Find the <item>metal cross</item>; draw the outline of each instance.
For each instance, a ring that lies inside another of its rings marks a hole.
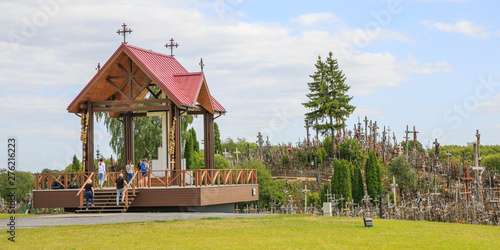
[[[204,59],[200,58],[200,63],[199,64],[201,67],[201,72],[203,72],[203,69],[205,65],[204,66],[203,60]]]
[[[95,69],[98,71],[100,71],[101,67],[99,62],[97,66]]]
[[[176,42],[174,45],[174,39],[172,38],[168,41],[170,41],[170,44],[166,43],[168,44],[165,44],[165,46],[168,50],[169,46],[171,50],[171,54],[172,58],[174,56],[173,51],[173,47],[177,47],[176,48],[179,46]]]
[[[118,35],[122,35],[122,33],[124,38],[123,43],[126,44],[127,44],[126,39],[126,33],[128,32],[130,35],[132,31],[130,28],[126,28],[127,26],[124,22],[122,26],[123,28],[123,30],[118,30],[117,33]]]

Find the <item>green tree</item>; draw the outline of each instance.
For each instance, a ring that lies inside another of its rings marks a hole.
[[[356,203],[360,203],[364,195],[363,183],[363,179],[361,169],[361,167],[356,164],[354,166],[354,172],[352,180],[352,197],[354,202]]]
[[[332,150],[335,151],[334,131],[341,129],[345,126],[345,121],[354,110],[355,106],[349,104],[352,98],[346,94],[350,87],[345,83],[346,77],[339,68],[337,60],[333,58],[333,54],[331,51],[325,61],[322,61],[320,55],[315,65],[317,71],[310,75],[312,82],[308,83],[310,93],[306,95],[310,100],[302,104],[311,111],[306,114],[305,121],[315,125],[312,127],[317,131],[323,134],[330,134],[334,143]],[[319,120],[318,124],[311,122]]]
[[[368,158],[365,165],[365,169],[366,183],[368,195],[373,199],[375,199],[378,194],[378,189],[382,187],[380,171],[378,160],[373,150],[371,150]]]
[[[193,138],[190,136],[187,137],[184,146],[184,157],[186,161],[186,168],[189,169],[193,168],[194,164],[194,159]]]
[[[195,152],[200,150],[200,146],[198,141],[197,139],[196,130],[195,132],[194,128],[192,128],[188,131],[190,132],[190,137],[193,145],[193,149]]]
[[[341,159],[345,159],[349,161],[354,161],[363,162],[365,155],[362,148],[357,139],[345,139],[343,143],[339,145],[340,157]]]
[[[283,195],[278,194],[282,192],[282,190],[278,190],[278,182],[274,181],[271,175],[265,165],[261,161],[255,160],[251,160],[249,161],[242,161],[235,166],[236,169],[257,169],[257,178],[259,186],[259,199],[258,203],[260,208],[269,208],[270,204],[274,200],[278,200],[283,199]]]
[[[219,155],[215,155],[214,161],[215,169],[231,169],[231,163],[224,157]]]
[[[349,163],[345,160],[340,161],[336,160],[334,162],[334,173],[332,177],[332,192],[337,199],[342,198],[346,199],[344,201],[339,203],[339,207],[342,207],[347,201],[348,198],[352,198],[351,183],[351,176]]]
[[[0,169],[0,194],[1,198],[4,198],[6,202],[11,200],[11,198],[8,198],[10,194],[14,193],[16,199],[18,203],[21,203],[21,199],[25,197],[35,186],[35,179],[33,174],[29,172],[19,171],[14,171],[13,173],[15,177],[14,183],[11,178],[9,179],[9,175],[7,169]],[[13,176],[12,173],[10,176]]]
[[[283,154],[281,158],[282,164],[285,168],[286,165],[287,167],[289,163],[289,159],[288,154],[284,153],[286,154]]]
[[[323,147],[325,150],[327,154],[327,157],[332,157],[334,156],[333,151],[333,145],[332,138],[330,137],[326,137],[323,142]]]
[[[76,153],[74,156],[71,164],[67,166],[64,172],[80,172],[82,171],[82,167],[80,162],[76,155]]]
[[[398,183],[398,187],[402,190],[407,190],[412,188],[413,186],[415,176],[413,174],[411,165],[407,162],[406,158],[407,157],[403,155],[397,157],[389,164],[388,171],[389,176],[392,180],[393,175]]]
[[[500,154],[491,154],[484,157],[483,156],[482,164],[483,166],[487,166],[488,168],[488,169],[492,170],[497,169],[495,170],[500,170]]]
[[[222,154],[223,151],[222,146],[221,140],[220,137],[220,133],[218,125],[215,121],[214,124],[214,142],[215,146],[214,149],[216,154]]]

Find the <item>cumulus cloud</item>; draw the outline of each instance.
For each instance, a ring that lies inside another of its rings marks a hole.
[[[484,26],[476,25],[471,22],[463,20],[455,23],[445,23],[425,20],[420,22],[422,25],[430,29],[435,29],[441,31],[453,33],[457,33],[465,35],[474,38],[488,38],[491,34],[485,30]]]
[[[402,69],[407,72],[419,74],[426,74],[445,73],[449,73],[454,72],[452,68],[448,63],[444,61],[440,62],[420,63],[417,59],[413,57],[409,57],[406,62],[400,65]]]

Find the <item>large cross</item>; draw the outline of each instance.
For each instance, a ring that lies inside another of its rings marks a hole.
[[[468,167],[466,163],[467,163],[467,158],[465,155],[465,151],[463,151],[463,155],[462,158],[464,166],[465,177],[462,177],[461,180],[464,181],[465,181],[466,195],[467,203],[469,203],[470,199],[470,195],[469,182],[473,180],[474,178],[469,176],[469,174]]]
[[[174,45],[174,39],[172,38],[168,41],[170,41],[170,44],[166,43],[168,44],[165,44],[165,46],[168,50],[169,46],[171,50],[171,54],[172,58],[174,56],[173,51],[173,47],[177,47],[176,48],[179,46],[176,42]]]
[[[238,148],[236,148],[235,153],[237,157],[237,162],[239,162],[239,154],[242,153],[238,151]]]
[[[124,37],[123,43],[126,44],[127,44],[126,39],[126,33],[128,32],[130,35],[132,31],[130,28],[126,28],[127,26],[124,22],[122,26],[123,28],[123,30],[118,30],[117,33],[118,35],[122,35],[123,33],[123,39]]]

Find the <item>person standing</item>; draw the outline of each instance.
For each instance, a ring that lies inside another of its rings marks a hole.
[[[92,180],[89,180],[87,184],[84,187],[85,191],[86,203],[86,210],[88,210],[89,200],[91,200],[91,205],[94,206],[94,188],[92,182]]]
[[[115,180],[117,191],[116,204],[118,207],[119,203],[119,198],[121,193],[122,195],[122,202],[124,202],[125,196],[124,189],[124,185],[128,184],[127,183],[123,177],[123,175],[124,174],[120,173],[118,178]]]
[[[106,166],[103,158],[101,158],[99,164],[99,184],[101,189],[102,189],[106,173]]]
[[[127,181],[129,184],[132,178],[133,178],[134,172],[134,165],[133,165],[131,160],[129,160],[128,163],[128,165],[126,165],[127,177]]]
[[[146,186],[148,182],[148,178],[147,171],[149,170],[149,166],[147,158],[144,158],[141,164],[141,173],[142,177],[141,180],[141,186]]]

